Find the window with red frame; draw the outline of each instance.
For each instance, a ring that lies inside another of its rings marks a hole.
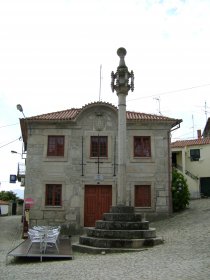
[[[47,156],[64,156],[64,136],[48,136],[48,141]]]
[[[149,136],[134,136],[134,157],[151,157],[151,137]]]
[[[135,207],[151,207],[151,186],[149,185],[136,185],[135,188]]]
[[[46,188],[45,205],[48,206],[62,206],[62,185],[60,184],[48,184],[47,183]]]
[[[106,136],[91,136],[90,151],[90,157],[108,157],[108,137]]]

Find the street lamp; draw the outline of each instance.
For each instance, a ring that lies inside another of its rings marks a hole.
[[[16,154],[21,155],[22,159],[26,159],[26,153],[19,153],[15,151],[11,151],[12,154]]]
[[[29,127],[30,134],[31,136],[31,128],[23,111],[23,108],[21,104],[17,104],[16,106],[17,110],[21,112],[22,113],[24,117],[24,122],[23,119],[20,119],[20,123],[24,123],[24,129],[26,138],[27,136],[27,130]],[[26,151],[26,146],[25,148],[24,146],[22,154],[24,154],[25,149]],[[23,141],[24,143],[24,138]]]
[[[16,154],[17,154],[21,155],[22,159],[26,159],[26,153],[20,153],[16,151],[12,150],[11,149],[11,153]]]
[[[21,105],[22,104],[17,104],[16,106],[17,110],[18,110],[23,114],[24,118],[26,118],[24,114],[23,109]]]
[[[20,154],[21,156],[21,153],[16,152],[18,151],[11,150],[11,153]]]
[[[26,220],[25,210],[26,210],[25,200],[24,198],[23,211],[22,221],[23,223],[23,228],[22,237],[25,238],[25,234],[27,233],[28,229],[28,222]],[[27,122],[27,120],[23,111],[23,109],[21,105],[22,104],[17,104],[16,106],[17,110],[19,110],[23,115],[26,122]],[[12,153],[16,153],[19,154],[19,153],[15,151],[11,151]],[[23,152],[22,153],[22,157],[23,159],[23,154],[27,154]],[[25,148],[24,151],[26,150]]]

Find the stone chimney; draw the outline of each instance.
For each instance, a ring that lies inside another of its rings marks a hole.
[[[198,131],[197,129],[197,138],[200,139],[202,138],[201,132],[200,128]]]

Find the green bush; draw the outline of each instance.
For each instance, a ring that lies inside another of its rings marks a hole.
[[[183,210],[189,205],[190,195],[188,187],[187,182],[183,175],[175,169],[173,169],[172,174],[172,193],[173,211],[175,212]]]

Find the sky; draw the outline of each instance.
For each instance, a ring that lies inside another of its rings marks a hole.
[[[9,184],[9,174],[16,174],[18,162],[24,162],[21,156],[22,144],[19,120],[23,115],[16,108],[16,104],[21,104],[26,117],[73,108],[79,108],[91,102],[100,101],[109,102],[117,106],[117,95],[111,91],[111,71],[115,72],[119,63],[119,58],[116,53],[119,47],[124,47],[128,51],[125,60],[129,70],[133,70],[135,77],[134,92],[129,92],[127,99],[127,110],[162,115],[183,120],[180,128],[172,133],[172,140],[197,138],[197,129],[203,130],[210,113],[210,34],[209,30],[210,20],[210,0],[79,0],[0,0],[0,183],[0,190],[23,190],[19,183]],[[18,151],[12,155],[11,150]]]

